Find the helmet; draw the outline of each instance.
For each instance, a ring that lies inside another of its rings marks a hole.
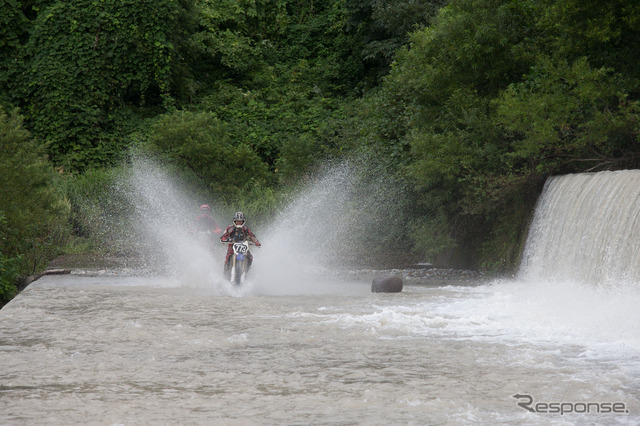
[[[204,204],[200,206],[200,209],[202,212],[207,211],[207,212],[210,211],[210,206],[206,204]]]
[[[236,212],[233,218],[233,223],[236,228],[242,228],[244,225],[245,221],[245,217],[243,213],[241,212]]]

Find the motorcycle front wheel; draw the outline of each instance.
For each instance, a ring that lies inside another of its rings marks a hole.
[[[243,260],[237,260],[235,263],[235,267],[233,283],[234,285],[238,286],[242,284],[242,281],[244,269],[244,265],[245,261]]]

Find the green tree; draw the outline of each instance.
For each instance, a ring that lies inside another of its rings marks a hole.
[[[545,174],[600,170],[627,167],[637,167],[640,163],[640,155],[637,137],[638,131],[637,101],[628,102],[625,96],[619,92],[620,81],[604,69],[593,69],[588,64],[585,57],[572,63],[547,61],[534,68],[525,81],[513,85],[503,93],[498,102],[498,123],[510,132],[512,137],[509,151],[506,158],[512,169],[517,172],[535,171]]]
[[[640,89],[640,65],[636,59],[640,44],[640,4],[632,1],[616,0],[605,2],[594,0],[546,0],[529,4],[539,36],[534,41],[535,49],[546,54],[571,63],[582,57],[586,57],[590,66],[596,69],[604,67],[615,69],[620,75],[619,87],[624,89],[638,97]]]
[[[379,124],[371,126],[367,134],[367,142],[382,152],[397,153],[397,163],[409,173],[421,194],[415,200],[420,209],[418,248],[423,252],[465,265],[505,268],[515,264],[528,218],[541,183],[548,174],[638,166],[638,146],[637,63],[624,41],[634,46],[638,39],[638,7],[619,2],[609,5],[569,0],[551,0],[543,2],[461,0],[443,8],[429,26],[410,35],[410,49],[402,49],[396,56],[397,61],[380,91],[368,99]]]
[[[183,72],[180,53],[189,28],[187,19],[189,3],[169,0],[128,2],[121,0],[74,0],[52,2],[46,7],[38,8],[24,51],[25,64],[14,93],[15,102],[23,107],[30,127],[37,136],[46,139],[52,160],[70,170],[81,170],[88,166],[107,164],[114,161],[127,143],[123,136],[131,130],[136,107],[150,107],[168,102],[174,88],[179,87]]]
[[[367,138],[374,149],[396,157],[396,164],[407,172],[418,192],[414,212],[419,233],[414,234],[417,249],[432,260],[439,259],[461,266],[477,266],[472,263],[479,258],[483,235],[491,232],[490,225],[501,205],[508,203],[508,195],[498,203],[488,195],[484,179],[502,175],[502,130],[493,124],[494,107],[491,100],[523,74],[532,62],[526,50],[518,48],[531,33],[526,16],[508,1],[463,0],[451,3],[442,9],[429,26],[410,34],[410,48],[399,50],[396,61],[381,90],[369,99],[373,104],[365,110],[377,117],[367,132]]]
[[[354,85],[363,68],[357,55],[353,55],[355,47],[345,29],[347,14],[343,0],[335,0],[320,3],[306,0],[207,1],[199,2],[199,16],[200,28],[192,37],[194,67],[198,87],[206,94],[213,84],[231,81],[242,90],[259,90],[267,87],[276,88],[280,86],[304,86],[309,90],[346,94]]]
[[[20,2],[13,0],[7,0],[0,3],[0,102],[8,102],[8,91],[11,83],[15,77],[15,68],[20,61],[21,49],[21,40],[27,32],[28,21],[24,15],[20,7]]]
[[[16,111],[6,112],[0,106],[0,210],[4,214],[0,224],[0,254],[6,274],[10,276],[31,274],[43,267],[55,254],[60,244],[64,244],[69,231],[66,219],[68,215],[68,206],[56,189],[55,182],[56,176],[45,156],[42,147],[24,128],[21,117]]]
[[[209,113],[193,113],[182,111],[177,111],[163,116],[151,127],[148,144],[151,149],[190,171],[216,195],[228,200],[253,187],[263,185],[268,177],[268,168],[247,144],[230,140],[228,126]]]
[[[367,89],[376,86],[382,77],[387,74],[398,50],[409,43],[409,34],[427,25],[440,8],[450,1],[446,0],[437,0],[433,1],[423,0],[346,0],[346,6],[349,12],[347,28],[360,45],[359,55],[366,69],[364,79],[361,83],[362,87]]]
[[[291,182],[328,156],[336,155],[342,148],[341,138],[349,114],[344,97],[353,94],[362,70],[360,55],[353,52],[361,50],[356,34],[348,34],[347,23],[348,12],[342,0],[320,3],[303,0],[262,0],[253,2],[204,2],[200,5],[201,23],[200,29],[192,38],[196,60],[195,73],[198,84],[198,110],[209,111],[228,126],[230,138],[247,144],[268,166],[277,179],[270,182]]]

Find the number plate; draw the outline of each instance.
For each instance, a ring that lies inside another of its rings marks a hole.
[[[248,247],[247,245],[240,243],[236,243],[233,245],[233,249],[235,253],[239,254],[243,254],[247,253],[249,248]]]

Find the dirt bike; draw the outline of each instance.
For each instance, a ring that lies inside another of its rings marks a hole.
[[[249,246],[254,244],[248,240],[234,242],[232,243],[233,255],[229,262],[228,270],[226,273],[230,282],[236,286],[240,285],[245,281],[246,275],[249,269],[249,260],[248,256],[249,250]],[[223,244],[228,244],[231,242],[223,242]]]

